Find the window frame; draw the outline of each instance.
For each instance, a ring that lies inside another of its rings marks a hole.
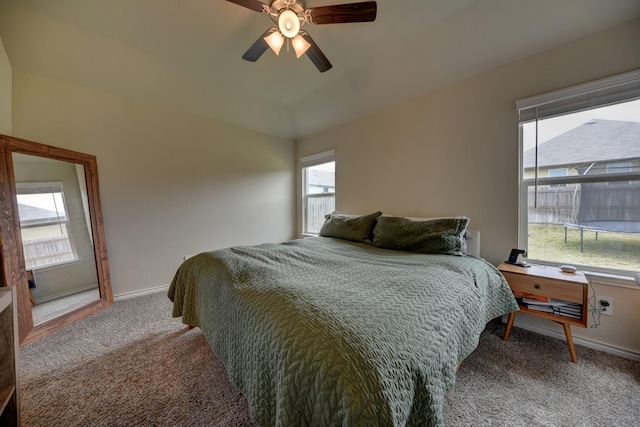
[[[335,201],[336,191],[336,186],[334,182],[334,192],[323,192],[307,194],[307,169],[314,166],[332,162],[336,163],[335,154],[335,149],[329,150],[300,158],[301,184],[301,225],[300,236],[317,236],[318,234],[307,231],[308,219],[308,200],[311,198],[318,198],[322,197],[333,196]]]
[[[544,177],[524,178],[524,124],[541,119],[555,117],[606,106],[640,99],[640,70],[635,70],[630,72],[558,90],[516,101],[516,107],[519,113],[518,130],[518,180],[519,184],[518,205],[518,247],[528,248],[528,191],[530,186],[554,186],[598,182],[607,182],[611,183],[635,181],[640,180],[640,172],[636,172],[590,175],[572,175],[553,177]],[[626,282],[630,279],[634,272],[588,265],[575,265],[588,273],[601,277],[608,284],[627,286]],[[532,259],[533,262],[539,262],[549,265],[562,266],[563,262]],[[542,116],[539,111],[543,110]]]

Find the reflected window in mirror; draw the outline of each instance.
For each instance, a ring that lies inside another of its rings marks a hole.
[[[73,262],[78,260],[77,252],[68,230],[69,219],[67,213],[62,182],[36,182],[32,183],[16,183],[17,198],[26,269],[30,270]]]

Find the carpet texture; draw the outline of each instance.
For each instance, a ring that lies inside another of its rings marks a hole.
[[[230,383],[222,366],[198,329],[189,330],[176,319],[170,319],[171,303],[163,292],[119,301],[111,307],[30,344],[20,349],[20,371],[23,426],[254,426],[245,399]],[[454,386],[447,395],[444,411],[446,426],[640,426],[640,363],[577,346],[578,365],[571,363],[566,342],[514,328],[508,342],[502,342],[503,325],[489,324],[482,335],[478,349],[463,363]]]

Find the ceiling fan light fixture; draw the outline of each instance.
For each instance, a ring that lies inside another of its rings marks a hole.
[[[284,37],[279,31],[275,30],[269,35],[263,38],[265,41],[274,52],[277,56],[278,55],[284,43]]]
[[[299,33],[294,39],[293,37],[292,44],[293,48],[296,54],[296,57],[299,58],[311,47],[311,44],[304,39]]]
[[[300,30],[300,20],[297,14],[291,10],[288,9],[283,11],[279,14],[278,21],[279,30],[284,36],[289,38],[293,38],[297,36]]]
[[[276,26],[268,29],[258,38],[242,57],[245,61],[256,62],[269,46],[278,56],[284,44],[293,48],[298,59],[305,54],[321,73],[325,72],[333,67],[322,51],[307,32],[301,29],[306,24],[312,24],[317,25],[375,21],[377,14],[377,2],[373,0],[308,8],[305,0],[267,0],[239,0],[228,0],[228,1],[256,12],[267,14]]]

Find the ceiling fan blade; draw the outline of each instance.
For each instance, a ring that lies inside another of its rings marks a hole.
[[[268,46],[267,42],[263,39],[277,29],[273,28],[270,28],[264,33],[263,33],[245,53],[242,58],[248,61],[255,62],[261,57],[263,53],[267,50]]]
[[[258,0],[226,0],[230,2],[258,12],[264,12],[266,9],[268,12],[268,6],[260,1]]]
[[[308,33],[305,32],[304,35],[301,31],[302,36],[310,45],[309,49],[305,53],[321,73],[322,73],[332,68],[332,65]]]
[[[317,25],[339,23],[362,22],[371,22],[376,19],[377,11],[377,3],[374,1],[369,1],[365,2],[345,4],[312,8],[307,9],[310,16],[310,22]]]

